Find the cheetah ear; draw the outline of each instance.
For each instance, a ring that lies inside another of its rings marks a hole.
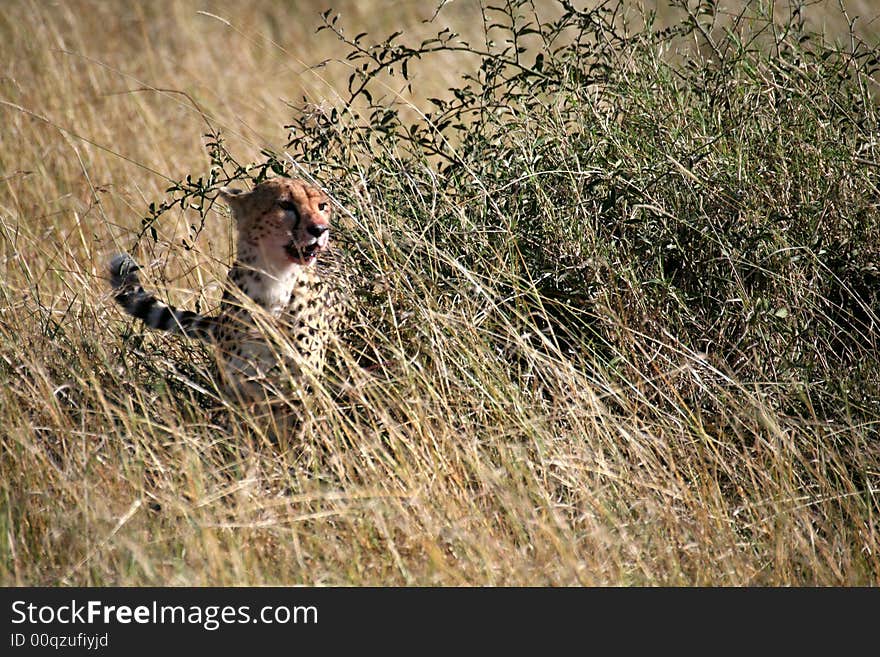
[[[239,201],[239,200],[248,193],[240,189],[228,187],[220,187],[218,196],[231,205],[235,202]]]

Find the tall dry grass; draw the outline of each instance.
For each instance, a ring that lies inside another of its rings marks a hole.
[[[352,318],[358,343],[380,366],[364,369],[348,350],[307,405],[309,433],[282,449],[265,440],[265,426],[216,395],[204,351],[170,337],[147,334],[121,317],[108,292],[103,270],[109,254],[133,247],[142,219],[174,182],[209,170],[203,134],[219,129],[238,162],[259,161],[265,151],[284,152],[285,130],[302,98],[321,108],[343,99],[351,65],[339,61],[341,45],[327,30],[317,34],[321,3],[110,3],[81,1],[67,3],[9,2],[0,16],[0,245],[0,378],[0,530],[0,581],[9,585],[458,584],[702,584],[876,584],[880,579],[875,362],[865,357],[864,398],[843,391],[829,402],[839,413],[809,412],[814,397],[805,383],[797,413],[777,402],[793,382],[740,377],[685,340],[651,334],[651,308],[634,308],[641,296],[610,296],[598,315],[613,326],[610,351],[580,351],[536,321],[569,301],[546,298],[512,242],[469,261],[450,244],[482,230],[464,198],[434,173],[435,186],[370,187],[356,167],[332,189],[346,204],[339,229],[360,274],[364,305]],[[176,304],[211,308],[232,249],[228,216],[211,210],[201,231],[195,213],[173,210],[157,224],[157,239],[136,242],[150,282]],[[413,43],[438,31],[425,3],[338,2],[349,34],[403,31]],[[414,118],[458,79],[470,59],[446,53],[414,73],[411,93],[399,78],[382,78],[390,98],[415,101]],[[483,37],[479,6],[456,2],[440,18],[475,43]],[[511,227],[561,211],[549,186],[538,214],[504,214]],[[844,18],[828,3],[829,32],[840,32]],[[533,148],[531,132],[511,136],[523,154]],[[598,233],[570,243],[597,241],[595,258],[606,256]]]

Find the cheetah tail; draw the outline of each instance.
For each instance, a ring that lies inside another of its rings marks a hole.
[[[114,256],[109,263],[110,282],[116,292],[115,299],[128,314],[143,321],[148,327],[209,342],[213,341],[214,318],[204,316],[194,312],[170,307],[156,298],[153,294],[145,291],[141,285],[137,272],[139,267],[127,253],[121,253]]]

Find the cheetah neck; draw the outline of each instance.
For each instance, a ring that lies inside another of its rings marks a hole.
[[[252,257],[248,249],[244,249],[227,275],[236,296],[244,295],[272,316],[278,317],[287,309],[295,292],[312,282],[316,276],[313,265],[291,264],[280,271],[269,272],[262,268],[258,258]]]

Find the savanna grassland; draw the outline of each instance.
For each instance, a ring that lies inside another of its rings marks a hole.
[[[0,15],[0,583],[7,585],[259,585],[263,584],[446,585],[873,585],[880,583],[880,252],[877,11],[867,3],[660,3],[655,14],[635,3],[497,2],[353,2],[269,2],[53,2],[10,0]],[[230,213],[214,200],[221,185],[245,186],[279,173],[313,177],[336,203],[335,244],[355,306],[332,366],[305,405],[308,432],[282,443],[270,441],[264,424],[218,394],[206,348],[146,330],[118,311],[107,285],[106,262],[116,251],[132,252],[150,286],[178,305],[210,311],[233,251]]]

